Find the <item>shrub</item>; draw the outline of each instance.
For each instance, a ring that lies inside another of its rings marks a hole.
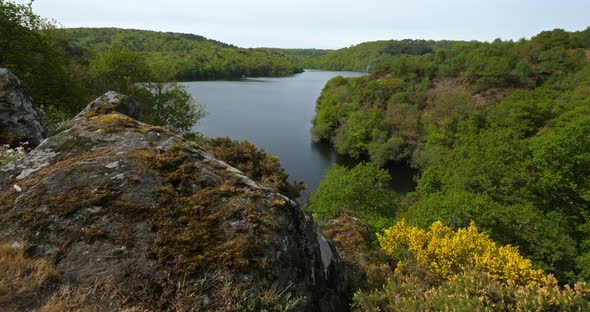
[[[387,189],[387,184],[390,178],[388,172],[371,163],[361,163],[350,169],[337,165],[327,171],[318,188],[312,194],[307,208],[320,220],[335,219],[342,211],[348,211],[359,217],[361,221],[369,226],[373,232],[381,230],[387,224],[391,222],[399,203],[397,194]]]
[[[485,233],[480,233],[473,222],[468,228],[460,228],[454,231],[439,221],[433,223],[428,232],[409,225],[403,220],[385,230],[383,235],[378,235],[378,239],[383,249],[389,254],[393,254],[400,248],[410,254],[412,259],[428,268],[429,272],[441,279],[448,280],[472,270],[485,273],[495,279],[506,282],[513,281],[520,285],[535,284],[542,284],[545,280],[544,271],[532,269],[532,262],[519,254],[517,248],[509,245],[499,246]]]

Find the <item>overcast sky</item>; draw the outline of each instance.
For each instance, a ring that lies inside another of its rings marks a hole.
[[[387,39],[438,39],[483,40],[528,38],[540,31],[561,28],[568,30],[581,30],[590,25],[590,0],[357,0],[185,0],[35,0],[33,7],[36,13],[47,18],[53,18],[66,27],[116,27],[192,33],[243,47],[322,48],[340,48],[367,41]],[[28,0],[18,0],[20,4]]]

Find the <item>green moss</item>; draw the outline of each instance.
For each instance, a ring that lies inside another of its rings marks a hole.
[[[83,115],[86,119],[89,119],[96,116],[106,114],[111,114],[116,111],[116,107],[117,107],[114,103],[106,102],[108,101],[104,101],[99,104],[95,106],[92,110]]]
[[[156,202],[152,205],[134,204],[121,199],[121,192],[116,184],[97,187],[75,186],[52,193],[42,180],[59,171],[75,172],[73,166],[107,156],[110,149],[82,153],[76,157],[57,162],[30,176],[19,184],[27,194],[18,206],[31,208],[14,217],[28,226],[43,231],[50,226],[51,216],[71,217],[86,207],[101,206],[100,214],[118,214],[129,220],[151,220],[156,232],[156,240],[148,255],[158,260],[159,268],[168,278],[155,281],[153,288],[141,286],[132,287],[133,298],[145,298],[144,304],[150,307],[157,306],[164,310],[173,306],[200,307],[206,295],[211,300],[211,304],[201,309],[208,311],[256,311],[262,309],[272,311],[294,302],[287,292],[271,292],[265,276],[257,276],[263,280],[242,281],[237,276],[268,269],[272,262],[263,260],[270,245],[269,232],[280,230],[273,217],[277,210],[288,208],[288,203],[279,196],[269,196],[267,191],[247,187],[242,180],[224,166],[209,168],[218,178],[211,178],[199,174],[200,165],[189,150],[176,146],[165,152],[154,149],[137,149],[123,156],[132,167],[151,171],[160,177],[161,184],[152,191]],[[98,227],[82,227],[72,235],[77,239],[90,244],[107,239],[110,243],[127,244],[133,233],[124,231],[111,234]],[[0,211],[13,207],[17,193],[10,191],[0,195]],[[177,282],[181,278],[190,281],[180,289]],[[129,177],[128,181],[134,184],[141,183],[139,178]],[[212,272],[222,272],[223,276],[208,276]],[[218,297],[222,290],[226,288],[226,296]],[[201,279],[205,285],[195,283]],[[121,124],[113,123],[116,128]]]
[[[161,263],[173,263],[175,267],[184,272],[196,272],[208,268],[230,268],[237,271],[246,269],[250,264],[247,258],[262,254],[268,244],[257,236],[258,227],[270,228],[273,224],[268,211],[263,211],[254,204],[253,198],[263,199],[262,195],[244,186],[242,180],[224,167],[216,168],[216,173],[224,178],[223,184],[214,185],[198,176],[196,166],[186,151],[179,147],[174,147],[165,153],[148,150],[137,150],[127,155],[127,158],[137,159],[153,170],[158,172],[161,177],[162,186],[155,192],[160,205],[153,217],[158,228],[157,241],[158,257]],[[243,220],[249,226],[237,235],[230,234],[228,227],[231,220]]]
[[[106,133],[110,133],[119,132],[127,128],[136,128],[138,122],[130,117],[121,114],[113,113],[111,114],[99,115],[92,121],[97,124],[99,128]]]

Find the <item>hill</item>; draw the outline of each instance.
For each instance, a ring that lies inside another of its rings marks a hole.
[[[366,71],[372,66],[385,58],[397,55],[421,55],[433,52],[440,48],[451,46],[452,41],[413,40],[407,39],[405,40],[388,40],[367,42],[341,49],[331,51],[327,51],[321,54],[317,53],[303,60],[303,67],[308,68],[331,70]],[[290,51],[285,54],[289,55]]]
[[[384,60],[376,64],[369,75],[357,78],[335,78],[326,85],[317,103],[313,132],[319,139],[331,142],[339,153],[359,158],[367,155],[375,164],[384,165],[390,162],[405,162],[421,169],[416,192],[408,195],[398,216],[424,228],[439,220],[454,227],[467,227],[472,219],[498,242],[516,245],[528,257],[563,281],[588,278],[588,234],[581,227],[589,221],[586,217],[590,188],[586,173],[590,168],[589,158],[590,68],[587,59],[589,29],[578,32],[568,32],[559,29],[543,32],[527,41],[459,42],[423,55],[403,55]]]
[[[71,36],[73,41],[82,47],[99,51],[111,48],[125,48],[143,53],[150,64],[166,67],[172,67],[178,79],[185,80],[219,79],[238,78],[245,76],[251,77],[266,76],[284,76],[296,73],[302,70],[297,64],[281,53],[260,49],[245,49],[206,38],[199,35],[141,30],[110,28],[71,28],[66,30]]]

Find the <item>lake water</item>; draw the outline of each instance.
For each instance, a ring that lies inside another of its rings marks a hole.
[[[205,105],[208,114],[194,129],[209,137],[224,136],[239,140],[247,140],[277,157],[289,175],[290,180],[303,180],[308,187],[299,199],[301,203],[305,203],[311,193],[318,185],[326,170],[336,163],[350,166],[356,162],[348,158],[337,154],[330,146],[312,141],[310,131],[315,113],[315,103],[327,81],[335,76],[354,77],[363,75],[362,73],[307,70],[303,73],[284,78],[267,78],[243,79],[236,81],[205,81],[185,83],[187,89],[197,101]],[[413,176],[416,172],[404,166],[388,167],[392,177],[392,189],[405,194],[414,188]]]

